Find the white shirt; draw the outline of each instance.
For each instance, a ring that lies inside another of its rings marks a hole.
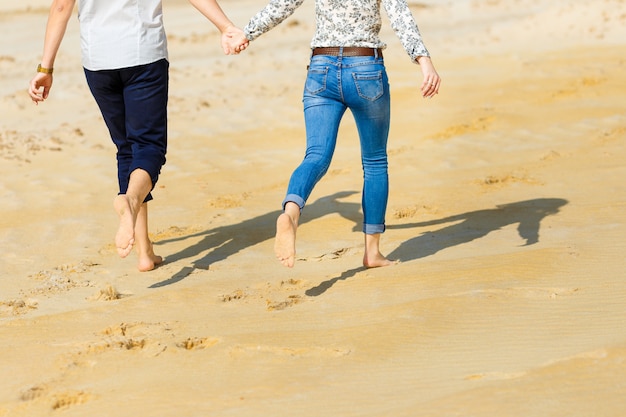
[[[382,22],[380,12],[380,4],[382,3],[388,15],[392,28],[400,40],[404,48],[414,62],[419,56],[429,56],[406,0],[315,0],[316,24],[316,31],[311,42],[311,47],[356,47],[385,48],[386,44],[380,40],[379,35]],[[244,29],[247,39],[252,40],[276,26],[292,14],[305,0],[270,0],[269,4],[256,14]]]
[[[124,68],[152,63],[168,57],[167,44],[163,21],[161,0],[79,0],[78,9],[78,17],[80,24],[82,59],[83,65],[86,69],[95,71],[99,70]]]

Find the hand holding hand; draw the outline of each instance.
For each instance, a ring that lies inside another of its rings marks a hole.
[[[227,55],[239,54],[241,52],[246,49],[249,44],[249,40],[245,36],[244,32],[240,29],[234,26],[229,26],[222,34],[221,42],[224,53]]]
[[[48,98],[49,94],[52,84],[53,79],[51,74],[41,73],[37,73],[35,77],[31,80],[28,92],[32,100],[36,104],[42,102]]]
[[[423,82],[420,88],[423,98],[431,98],[438,94],[440,85],[441,83],[441,79],[438,74],[434,67],[430,58],[426,56],[422,56],[418,58],[418,62],[421,68],[423,76]]]

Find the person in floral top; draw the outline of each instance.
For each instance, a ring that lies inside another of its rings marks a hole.
[[[288,267],[294,267],[296,251],[296,233],[301,214],[314,187],[327,171],[335,149],[340,121],[348,108],[355,118],[360,139],[361,159],[364,175],[362,195],[363,227],[365,246],[363,265],[367,268],[386,266],[396,263],[380,253],[380,236],[385,230],[385,218],[389,187],[387,153],[387,144],[390,121],[390,97],[388,80],[382,52],[387,46],[379,37],[382,22],[380,10],[382,4],[389,18],[392,28],[412,61],[420,66],[423,78],[420,89],[423,97],[431,98],[438,94],[441,80],[432,62],[406,0],[315,0],[316,30],[310,45],[312,52],[304,87],[303,99],[306,133],[306,150],[304,159],[292,173],[285,198],[282,203],[283,211],[277,220],[274,250],[279,262]],[[250,20],[244,29],[247,40],[252,41],[275,27],[294,13],[304,0],[272,0]]]

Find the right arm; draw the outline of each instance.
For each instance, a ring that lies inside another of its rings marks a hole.
[[[67,25],[74,9],[75,0],[53,0],[50,10],[45,34],[44,47],[41,63],[41,67],[51,70],[54,68],[55,59],[66,31]],[[29,93],[30,97],[36,104],[47,99],[52,85],[53,78],[51,73],[38,72],[30,82]]]

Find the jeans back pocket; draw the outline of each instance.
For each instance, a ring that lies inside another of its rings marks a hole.
[[[328,69],[327,67],[313,67],[308,70],[305,86],[306,91],[312,94],[318,94],[325,90],[326,88]]]
[[[373,101],[381,97],[384,92],[382,71],[373,71],[369,72],[355,72],[352,74],[357,91],[360,97],[369,100]]]

